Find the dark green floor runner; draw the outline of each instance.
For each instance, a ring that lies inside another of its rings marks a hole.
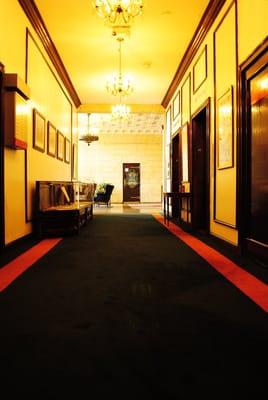
[[[257,399],[266,386],[266,371],[262,364],[267,362],[268,323],[266,314],[215,271],[202,259],[148,215],[97,215],[81,232],[79,236],[67,238],[13,283],[0,296],[1,377],[4,385],[21,394],[34,394],[40,398],[53,398],[70,394],[77,399],[84,398],[79,393],[86,389],[86,398],[95,399],[111,397],[129,399],[188,399],[193,395],[219,399],[227,397],[231,399],[246,394],[251,398]]]

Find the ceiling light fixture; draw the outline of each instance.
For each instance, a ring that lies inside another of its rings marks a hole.
[[[125,97],[132,93],[133,91],[133,86],[131,85],[131,81],[129,77],[127,76],[122,77],[122,60],[121,49],[121,45],[124,39],[122,37],[118,37],[117,40],[119,44],[119,71],[117,75],[116,74],[114,75],[107,81],[106,88],[108,92],[109,93],[114,96],[118,96]]]
[[[113,25],[116,24],[117,26],[128,25],[133,21],[134,17],[141,15],[143,11],[144,5],[144,0],[93,0],[93,6],[96,10],[98,15],[106,20],[109,25]]]
[[[94,131],[94,130],[92,127],[90,130],[90,114],[88,114],[87,132],[88,133],[83,135],[78,139],[81,141],[87,142],[88,146],[94,141],[100,140],[99,139],[99,137],[89,132]],[[96,132],[96,129],[95,130]]]

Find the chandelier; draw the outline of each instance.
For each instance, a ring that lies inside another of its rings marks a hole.
[[[88,114],[87,132],[87,133],[83,135],[78,139],[81,141],[87,142],[88,146],[94,141],[100,140],[99,139],[99,137],[91,133],[90,132],[90,114]]]
[[[121,47],[121,43],[122,43],[124,39],[122,37],[118,37],[117,40],[119,44],[119,70],[118,75],[114,75],[107,81],[106,88],[108,92],[109,93],[114,96],[126,97],[127,96],[133,92],[133,88],[131,84],[131,80],[127,76],[123,77],[122,74],[122,62]]]
[[[92,2],[93,6],[96,10],[97,14],[101,17],[105,19],[106,22],[110,25],[115,25],[120,26],[125,25],[129,25],[135,17],[141,15],[143,11],[144,5],[144,0],[93,0]]]
[[[130,108],[128,105],[121,103],[121,100],[120,103],[112,106],[112,119],[117,120],[124,120],[128,118],[130,113]]]

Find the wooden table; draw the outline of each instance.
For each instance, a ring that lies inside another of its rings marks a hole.
[[[168,225],[169,225],[169,221],[170,217],[169,212],[170,203],[170,199],[172,200],[171,205],[175,206],[174,205],[174,201],[178,200],[178,217],[180,221],[181,219],[182,199],[186,197],[187,203],[187,210],[186,208],[187,216],[187,223],[189,223],[190,204],[191,194],[192,193],[184,192],[163,192],[163,206],[164,223]]]

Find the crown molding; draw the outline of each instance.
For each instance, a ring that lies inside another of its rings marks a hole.
[[[202,17],[192,38],[189,44],[179,65],[171,83],[161,103],[163,107],[167,107],[171,99],[183,77],[185,73],[193,59],[196,54],[209,30],[216,18],[226,1],[227,0],[210,0],[208,5],[204,12]]]
[[[69,76],[65,67],[55,46],[48,31],[39,11],[34,1],[32,0],[18,0],[21,6],[32,25],[47,53],[65,87],[73,102],[77,108],[82,104],[78,96]]]

